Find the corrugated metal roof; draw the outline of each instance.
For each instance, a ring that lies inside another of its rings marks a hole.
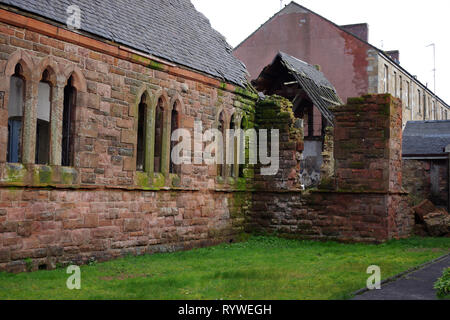
[[[403,134],[403,156],[407,156],[411,157],[418,156],[446,156],[445,150],[446,146],[450,145],[450,121],[409,121],[407,124]]]
[[[114,42],[125,45],[143,52],[205,73],[232,83],[245,87],[247,71],[243,63],[233,56],[231,47],[222,35],[212,28],[210,22],[204,15],[197,11],[189,0],[111,0],[107,1],[89,0],[0,0],[0,2],[43,17],[65,25],[68,17],[66,11],[68,6],[73,5],[79,6],[81,10],[81,30]]]

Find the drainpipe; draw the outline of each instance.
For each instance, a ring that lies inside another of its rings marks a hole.
[[[448,211],[450,214],[450,145],[449,145],[445,148],[445,152],[448,153]]]

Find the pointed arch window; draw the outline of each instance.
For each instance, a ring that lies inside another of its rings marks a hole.
[[[241,162],[247,163],[248,153],[246,146],[246,141],[245,132],[247,125],[247,121],[245,117],[244,116],[241,120],[240,124],[240,128],[242,131],[242,137],[240,137],[240,149],[244,149],[242,150],[244,151],[239,153],[240,157],[243,152],[244,161],[240,161],[239,164],[239,172],[238,176],[243,179],[244,175],[245,164],[241,164]]]
[[[163,143],[164,119],[164,102],[162,98],[159,98],[155,113],[155,140],[154,163],[154,173],[161,173],[162,167]]]
[[[62,138],[62,166],[74,166],[74,151],[75,129],[75,115],[77,90],[74,86],[74,80],[72,75],[68,80],[67,84],[64,89],[63,123],[62,128],[63,129]]]
[[[224,164],[224,154],[227,154],[222,150],[215,150],[215,152],[220,154],[221,155],[221,159],[219,159],[219,162],[217,166],[217,175],[221,177],[225,177],[225,170],[226,166]],[[218,121],[218,130],[222,135],[223,139],[225,138],[225,134],[226,130],[225,125],[225,115],[223,111],[222,111],[219,116]],[[222,148],[225,148],[225,144],[223,144]]]
[[[170,129],[171,134],[180,128],[179,107],[179,103],[177,100],[174,105],[171,114],[171,131]],[[174,163],[172,157],[172,151],[175,146],[178,142],[170,140],[170,145],[170,153],[169,151],[170,163],[169,172],[173,174],[180,174],[180,166],[175,164]]]
[[[137,160],[136,167],[137,171],[144,171],[148,168],[145,167],[146,159],[146,135],[147,113],[147,102],[149,98],[145,93],[141,96],[141,100],[138,109],[138,128],[137,151]]]
[[[37,119],[36,132],[35,164],[49,164],[50,156],[50,115],[51,111],[52,89],[50,78],[50,73],[47,69],[43,73],[41,81],[39,82],[38,91]]]
[[[228,151],[230,154],[230,160],[232,161],[231,168],[231,177],[236,177],[237,175],[236,169],[238,164],[238,138],[236,135],[236,114],[233,114],[230,121],[230,133],[230,150]]]
[[[8,133],[7,156],[7,162],[14,163],[18,163],[22,162],[22,133],[24,109],[25,91],[25,81],[23,75],[23,69],[20,63],[16,65],[14,74],[10,77],[10,87],[8,109]]]

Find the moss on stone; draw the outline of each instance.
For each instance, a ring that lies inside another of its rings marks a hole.
[[[70,185],[76,182],[77,178],[77,172],[74,170],[70,168],[66,168],[62,167],[61,170],[61,182],[65,185]]]
[[[365,99],[364,97],[352,97],[347,99],[347,104],[356,105],[360,104],[364,104],[366,100]]]
[[[391,112],[391,104],[388,103],[388,104],[381,105],[379,111],[381,115],[389,116]]]
[[[150,69],[161,71],[165,71],[164,65],[161,63],[151,60],[150,61],[147,65]]]
[[[365,164],[361,162],[353,162],[350,164],[350,168],[353,169],[363,169],[365,168]]]
[[[163,188],[165,185],[165,176],[161,173],[154,173],[153,178],[153,187],[156,188]]]
[[[181,183],[181,179],[178,175],[174,174],[171,174],[170,176],[171,182],[171,186],[176,188],[179,187],[180,187]]]
[[[221,176],[217,176],[216,179],[216,183],[219,184],[225,184],[225,178]]]
[[[52,172],[52,168],[47,166],[43,166],[39,168],[39,182],[42,184],[51,184]]]
[[[258,99],[258,95],[254,92],[250,91],[249,89],[245,89],[241,87],[237,86],[235,88],[235,93],[236,93],[249,98],[253,100],[257,100]]]
[[[25,183],[27,172],[26,168],[23,165],[19,164],[11,164],[7,163],[5,169],[6,169],[6,173],[4,179],[6,182],[13,183],[21,183],[21,184]]]
[[[332,177],[325,177],[324,179],[323,177],[319,185],[318,189],[321,190],[333,190],[335,187],[335,179]]]
[[[136,172],[136,182],[138,186],[144,188],[149,187],[149,177],[147,173],[143,172]]]

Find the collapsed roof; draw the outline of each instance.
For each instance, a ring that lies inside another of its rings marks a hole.
[[[343,103],[339,97],[335,88],[317,68],[303,61],[282,52],[279,52],[271,64],[264,69],[259,76],[253,83],[257,89],[267,94],[273,94],[282,86],[290,85],[294,83],[298,84],[315,106],[319,109],[321,113],[330,123],[334,123],[334,116],[328,107],[342,105]]]
[[[450,143],[450,121],[409,121],[407,124],[403,134],[403,157],[414,157],[418,158],[437,157],[448,157],[448,155],[445,151],[445,149]]]
[[[81,31],[86,32],[116,43],[121,44],[165,60],[197,70],[245,88],[247,71],[243,63],[233,56],[232,48],[221,34],[212,28],[208,19],[195,9],[194,5],[188,0],[118,0],[102,1],[80,0],[60,0],[56,1],[42,0],[0,0],[0,4],[5,4],[65,25],[69,16],[66,11],[69,6],[76,5],[81,9]]]

